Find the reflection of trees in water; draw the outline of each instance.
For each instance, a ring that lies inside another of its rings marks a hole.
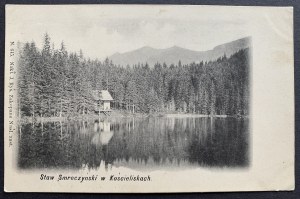
[[[212,122],[210,118],[205,125],[208,127],[208,132],[215,132],[207,135],[206,139],[201,138],[202,133],[193,133],[191,138],[188,149],[190,162],[196,162],[204,166],[224,166],[228,167],[235,166],[248,166],[248,123],[241,119],[237,122],[233,119],[227,119],[230,121],[228,122],[222,119],[215,119],[218,121]]]
[[[39,124],[30,124],[22,126],[22,136],[20,139],[18,164],[20,168],[82,168],[84,164],[89,168],[98,168],[103,160],[106,167],[115,162],[129,162],[133,161],[144,164],[151,160],[154,164],[163,166],[165,162],[176,162],[185,161],[203,166],[245,166],[248,162],[248,122],[242,119],[224,118],[215,119],[209,118],[156,118],[151,117],[144,119],[114,119],[103,121],[92,121],[70,122],[66,123],[58,122]]]

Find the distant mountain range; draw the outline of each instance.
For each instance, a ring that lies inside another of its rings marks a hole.
[[[122,53],[116,53],[109,57],[110,60],[112,60],[114,64],[126,66],[127,65],[132,65],[140,63],[147,63],[151,66],[158,62],[163,64],[164,62],[168,65],[172,64],[177,64],[180,60],[182,64],[188,64],[193,62],[208,61],[215,60],[225,54],[228,57],[238,51],[247,48],[251,46],[251,40],[250,36],[245,38],[239,39],[234,41],[217,46],[211,50],[205,51],[195,51],[183,48],[176,46],[170,48],[162,49],[157,49],[150,47],[146,46],[133,51]]]

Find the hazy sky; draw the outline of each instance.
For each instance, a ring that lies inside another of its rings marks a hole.
[[[40,49],[42,45],[43,35],[47,32],[57,49],[63,40],[68,50],[78,52],[81,48],[87,57],[102,59],[113,54],[113,53],[130,51],[145,46],[150,46],[156,48],[167,48],[175,45],[189,49],[201,51],[211,49],[217,45],[241,38],[247,36],[251,36],[247,32],[247,24],[242,19],[243,11],[233,8],[227,9],[225,14],[221,7],[189,6],[125,6],[100,6],[91,5],[82,7],[74,6],[51,6],[53,7],[39,6],[23,7],[19,9],[15,9],[11,16],[16,23],[12,24],[15,31],[22,42],[31,41],[35,41]]]

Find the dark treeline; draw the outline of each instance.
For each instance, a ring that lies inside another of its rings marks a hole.
[[[107,59],[103,61],[86,59],[81,50],[79,54],[68,52],[63,42],[58,50],[51,46],[50,37],[46,34],[44,38],[44,45],[40,51],[33,42],[27,43],[20,49],[19,72],[19,106],[21,115],[37,117],[68,116],[90,113],[94,111],[94,104],[91,91],[96,90],[108,89],[114,99],[114,108],[126,108],[128,104],[134,104],[137,112],[147,113],[152,112],[183,112],[203,114],[238,115],[247,115],[249,100],[249,49],[241,50],[229,57],[224,56],[214,61],[187,64],[183,66],[180,61],[175,65],[167,65],[159,62],[152,67],[147,64],[140,64],[132,66],[117,66]]]

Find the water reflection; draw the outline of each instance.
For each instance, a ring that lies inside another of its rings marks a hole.
[[[56,122],[29,124],[21,126],[19,130],[19,151],[18,164],[21,169],[32,168],[58,168],[79,169],[83,167],[87,167],[91,169],[98,169],[102,161],[106,168],[110,166],[122,166],[134,169],[150,168],[179,167],[183,168],[192,166],[195,167],[244,167],[248,165],[248,119],[222,118],[161,118],[150,117],[148,118],[114,118],[103,120],[68,122]]]
[[[113,136],[113,131],[111,129],[112,126],[110,122],[106,121],[100,121],[102,122],[95,121],[94,126],[94,134],[92,140],[92,144],[97,145],[95,146],[103,145],[107,145]]]

